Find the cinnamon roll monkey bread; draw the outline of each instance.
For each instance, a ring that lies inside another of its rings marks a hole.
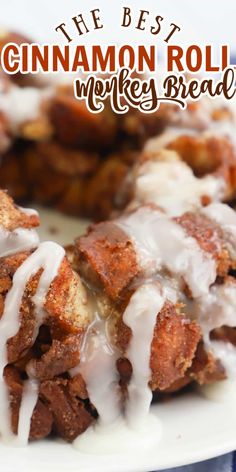
[[[90,114],[82,103],[74,99],[71,87],[67,85],[46,84],[37,77],[23,76],[9,77],[1,73],[0,110],[0,149],[1,157],[0,180],[0,197],[0,430],[3,441],[11,440],[17,444],[54,435],[71,442],[94,424],[109,425],[122,415],[132,424],[148,413],[153,393],[166,395],[180,390],[189,384],[202,386],[236,377],[236,216],[233,208],[236,191],[235,114],[233,108],[207,98],[189,105],[186,111],[164,104],[154,115],[144,115],[133,110],[124,115],[115,115],[108,105],[102,114]],[[65,248],[51,241],[41,242],[36,231],[40,223],[38,212],[18,206],[30,200],[78,216],[85,216],[93,220],[85,235],[79,237]],[[1,42],[1,46],[11,38],[10,32]],[[18,35],[14,41],[23,41]]]

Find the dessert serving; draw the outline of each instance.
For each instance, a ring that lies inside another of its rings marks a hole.
[[[138,431],[151,417],[149,412],[152,398],[166,397],[190,385],[216,385],[226,379],[236,381],[236,215],[233,207],[236,190],[235,114],[233,109],[221,102],[206,99],[190,104],[186,111],[179,111],[175,106],[163,105],[154,115],[143,115],[135,110],[119,117],[108,108],[101,114],[91,115],[81,102],[75,100],[68,85],[46,84],[32,76],[17,76],[13,80],[2,74],[0,100],[0,148],[1,152],[0,185],[4,190],[0,192],[0,430],[3,441],[23,445],[32,440],[58,436],[83,448],[81,438],[115,424]],[[52,241],[40,242],[36,229],[40,222],[37,212],[18,206],[26,201],[34,201],[77,216],[85,216],[94,220],[85,234],[64,248]],[[157,436],[160,432],[159,422],[151,425]],[[10,40],[8,35],[2,38],[2,45]],[[18,35],[13,41],[22,41]]]

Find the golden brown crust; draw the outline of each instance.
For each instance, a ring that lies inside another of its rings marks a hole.
[[[64,333],[72,334],[81,333],[81,329],[85,329],[91,321],[90,317],[91,315],[88,304],[86,290],[82,284],[78,274],[73,271],[66,257],[62,261],[58,274],[54,280],[47,295],[45,304],[44,306],[50,317],[49,323],[53,332],[57,333],[58,330]]]
[[[67,441],[71,441],[85,430],[93,422],[93,417],[86,409],[83,402],[79,399],[78,395],[69,388],[70,381],[62,378],[52,379],[40,383],[39,388],[39,398],[36,404],[31,420],[30,435],[30,439],[40,439],[45,437],[52,433],[56,433]],[[11,410],[12,430],[17,435],[20,405],[22,396],[23,386],[19,371],[14,367],[10,366],[5,368],[4,375],[9,390],[11,401],[10,405]]]
[[[72,395],[68,388],[68,380],[57,378],[59,379],[44,381],[40,386],[40,395],[47,403],[52,414],[54,422],[54,431],[61,437],[70,442],[87,429],[89,425],[93,422],[93,418],[90,413],[86,410],[82,401],[77,397]]]
[[[100,221],[110,216],[114,208],[118,207],[117,197],[119,194],[120,189],[128,172],[129,168],[126,162],[123,161],[122,154],[118,156],[109,155],[100,165],[95,174],[92,175],[87,181],[84,187],[83,206],[83,214],[88,217],[92,218],[96,221]],[[127,156],[126,151],[124,156]]]
[[[90,281],[96,285],[98,283],[112,300],[116,301],[121,297],[123,293],[139,273],[139,269],[135,251],[131,241],[127,235],[115,224],[111,222],[105,222],[92,226],[88,232],[87,236],[79,238],[76,242],[76,248],[78,256],[80,270],[86,277]]]
[[[58,274],[51,284],[49,291],[47,295],[44,307],[46,311],[45,316],[44,324],[50,327],[52,336],[58,338],[65,337],[69,334],[80,336],[88,325],[90,321],[90,312],[88,307],[86,291],[82,285],[79,276],[71,268],[66,258],[64,258],[60,267]],[[32,277],[27,284],[22,301],[20,313],[20,324],[18,332],[15,336],[8,341],[8,359],[11,363],[16,361],[25,356],[26,352],[32,347],[34,340],[35,323],[34,306],[32,300],[37,288],[40,276],[42,271],[40,270],[36,275]],[[29,255],[29,253],[21,253],[0,260],[0,291],[3,303],[6,295],[12,284],[12,278],[16,270]]]
[[[9,390],[11,402],[10,404],[11,410],[11,414],[12,430],[16,435],[18,430],[18,425],[19,413],[22,395],[23,387],[23,383],[21,379],[20,375],[16,368],[9,366],[5,368],[4,375],[5,380]],[[38,398],[31,420],[30,433],[30,439],[40,439],[46,437],[51,433],[53,424],[53,418],[50,410],[46,403],[44,403]]]
[[[37,287],[41,271],[31,278],[26,287],[22,301],[19,332],[8,341],[8,361],[15,364],[6,368],[6,379],[11,395],[12,423],[13,431],[17,433],[18,418],[23,386],[21,376],[22,374],[24,379],[27,373],[32,377],[40,381],[40,395],[32,417],[30,438],[36,439],[47,436],[51,431],[55,431],[67,440],[72,440],[90,424],[92,418],[85,408],[79,397],[80,391],[72,386],[72,382],[58,378],[62,375],[68,375],[68,371],[79,364],[82,336],[85,328],[89,322],[87,306],[83,298],[85,293],[79,282],[79,276],[73,272],[65,258],[62,263],[57,276],[52,283],[45,302],[46,315],[44,323],[35,342],[33,337],[35,326],[35,320],[32,299]],[[1,260],[0,268],[2,273],[1,284],[1,296],[4,304],[4,299],[11,286],[12,277],[15,271],[29,255],[29,253],[21,253]]]
[[[158,396],[160,393],[167,394],[172,394],[180,391],[191,383],[193,381],[186,375],[183,377],[178,379],[172,383],[169,387],[164,389],[165,390],[156,390]]]
[[[212,340],[220,341],[229,342],[235,346],[236,346],[236,327],[222,326],[222,327],[215,329],[210,333],[210,336]]]
[[[55,129],[55,134],[60,143],[71,146],[76,146],[86,150],[108,148],[115,139],[117,128],[117,116],[106,107],[102,113],[95,114],[88,111],[85,103],[75,99],[73,96],[73,92],[71,87],[61,87],[51,103],[49,114],[53,125]]]
[[[192,365],[187,374],[190,379],[195,380],[198,384],[203,385],[212,383],[216,381],[224,380],[227,376],[226,375],[225,370],[218,359],[215,359],[213,355],[205,350],[203,343],[199,343],[197,350],[196,355],[193,361]]]
[[[36,213],[32,214],[25,213],[18,207],[14,203],[11,197],[4,191],[0,189],[0,225],[8,231],[12,231],[17,228],[21,227],[22,228],[31,228],[39,226],[39,218]]]
[[[85,400],[89,398],[86,386],[86,384],[81,374],[76,374],[75,376],[70,379],[69,378],[68,385],[69,391],[72,396],[78,397],[82,399],[83,400]]]
[[[10,195],[19,202],[30,196],[25,174],[26,172],[26,167],[22,158],[22,151],[18,145],[18,143],[14,143],[16,144],[8,150],[3,156],[1,154],[0,181],[0,187],[4,189],[8,189]],[[22,171],[24,167],[24,172]]]
[[[53,378],[57,376],[65,373],[79,364],[80,358],[81,341],[82,335],[81,338],[78,334],[76,335],[68,335],[62,340],[53,339],[48,351],[43,354],[40,359],[34,358],[29,361],[26,365],[26,371],[28,375],[41,381]]]
[[[157,318],[157,323],[154,330],[154,335],[152,343],[150,364],[153,375],[151,385],[153,390],[158,388],[162,390],[168,387],[182,377],[186,371],[191,365],[193,360],[197,345],[201,337],[201,331],[198,325],[194,322],[190,322],[184,315],[177,313],[171,304],[166,304],[163,311],[161,311]]]
[[[87,295],[85,289],[82,285],[79,276],[72,269],[67,259],[64,258],[60,267],[58,274],[52,283],[46,298],[45,305],[46,314],[44,323],[50,327],[52,335],[60,338],[62,334],[64,337],[68,334],[76,334],[80,335],[89,324],[91,314],[87,302]],[[20,324],[18,333],[8,341],[8,354],[9,362],[13,362],[24,356],[33,343],[33,339],[35,324],[34,306],[32,300],[37,288],[40,276],[42,271],[40,270],[31,278],[27,284],[22,301],[20,312]],[[0,259],[0,315],[2,315],[4,306],[4,300],[7,293],[12,285],[12,279],[15,272],[18,268],[30,254],[29,252],[20,253]]]
[[[11,142],[11,135],[9,127],[9,123],[6,116],[1,112],[0,113],[0,153],[5,153],[10,146]],[[2,83],[1,75],[1,71],[0,74],[0,82]]]
[[[231,258],[229,252],[225,246],[224,237],[223,233],[219,225],[218,225],[204,215],[198,212],[198,213],[187,212],[179,217],[175,218],[175,221],[183,227],[188,235],[196,239],[197,242],[201,249],[210,255],[216,260],[217,266],[217,273],[219,276],[223,276],[227,275],[228,271],[234,266],[235,262]]]
[[[166,390],[176,382],[182,378],[189,367],[191,366],[198,343],[201,337],[201,332],[199,326],[194,322],[190,322],[184,314],[179,313],[172,303],[166,302],[163,308],[157,316],[152,343],[151,350],[150,365],[152,373],[152,378],[150,384],[152,390]],[[131,331],[120,318],[117,323],[117,328],[116,337],[119,348],[124,352],[124,357],[132,335]],[[118,368],[120,372],[122,382],[127,381],[132,371],[132,367],[123,360],[118,363]]]
[[[197,347],[192,363],[190,367],[185,373],[183,377],[178,379],[170,385],[170,387],[164,389],[162,393],[173,393],[179,391],[183,388],[191,383],[196,383],[200,385],[200,386],[210,384],[221,381],[226,379],[226,373],[223,366],[218,359],[215,359],[212,353],[205,351],[204,345],[202,341],[200,341]],[[230,340],[223,337],[218,337],[217,334],[215,339],[226,340]]]
[[[221,167],[228,166],[235,166],[235,154],[233,145],[228,138],[215,135],[206,135],[200,136],[184,135],[184,134],[172,140],[168,147],[170,149],[176,151],[185,162],[191,167],[196,175],[201,176],[214,172]]]
[[[61,145],[56,141],[52,141],[37,143],[35,146],[35,152],[37,153],[39,162],[41,159],[42,167],[46,167],[47,166],[57,173],[73,178],[77,176],[81,176],[85,177],[96,171],[98,166],[98,154],[94,152],[89,152],[81,150],[73,149],[68,148]]]

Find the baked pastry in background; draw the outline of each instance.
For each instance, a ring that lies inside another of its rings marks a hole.
[[[8,189],[11,195],[19,201],[32,201],[53,207],[68,214],[83,216],[98,220],[106,218],[115,210],[124,207],[130,197],[130,192],[126,185],[129,180],[129,171],[138,160],[142,149],[149,154],[154,154],[161,148],[166,147],[176,151],[197,176],[215,173],[217,169],[227,180],[228,192],[222,196],[226,201],[235,197],[235,149],[233,137],[235,126],[235,116],[233,108],[223,102],[206,98],[190,104],[184,112],[169,104],[162,104],[156,113],[146,114],[131,109],[129,113],[122,115],[115,114],[107,105],[103,113],[95,114],[89,113],[84,103],[74,99],[72,85],[55,82],[47,83],[38,75],[8,75],[1,73],[0,82],[0,144],[1,162],[0,187]],[[1,47],[11,39],[19,43],[27,40],[14,33],[1,34]],[[160,135],[160,138],[147,142],[148,138]],[[122,191],[124,186],[126,190],[125,195]]]

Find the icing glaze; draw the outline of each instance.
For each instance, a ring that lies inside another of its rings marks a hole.
[[[4,369],[7,364],[7,341],[18,333],[20,325],[20,311],[23,295],[30,278],[36,274],[41,269],[43,269],[35,294],[32,300],[35,306],[34,310],[35,320],[35,331],[33,337],[33,341],[35,340],[40,326],[44,318],[44,304],[46,296],[52,282],[56,276],[65,253],[64,249],[55,243],[49,242],[45,242],[40,244],[34,252],[22,263],[13,276],[12,285],[5,298],[4,309],[0,322],[0,329],[1,333],[0,342],[0,430],[3,440],[6,442],[12,441],[19,444],[25,444],[29,435],[30,421],[33,410],[37,400],[37,390],[34,383],[31,379],[24,385],[21,403],[18,435],[16,439],[11,431],[8,389],[4,380]],[[24,233],[25,241],[28,243],[29,236]],[[12,245],[7,238],[8,247],[12,250]],[[2,235],[6,245],[6,235],[3,231]],[[20,240],[20,248],[22,249],[23,236]],[[5,254],[7,250],[4,245],[3,250]],[[35,237],[32,242],[35,244]],[[16,250],[16,243],[13,250]],[[26,230],[29,234],[31,230]]]
[[[155,203],[164,210],[168,214],[172,216],[180,215],[187,211],[191,211],[202,206],[202,198],[208,196],[211,201],[219,201],[223,199],[225,192],[225,184],[222,178],[211,175],[208,175],[201,178],[195,177],[192,170],[187,164],[182,161],[174,160],[169,161],[161,160],[149,160],[141,165],[137,173],[134,190],[134,202],[141,204]]]

